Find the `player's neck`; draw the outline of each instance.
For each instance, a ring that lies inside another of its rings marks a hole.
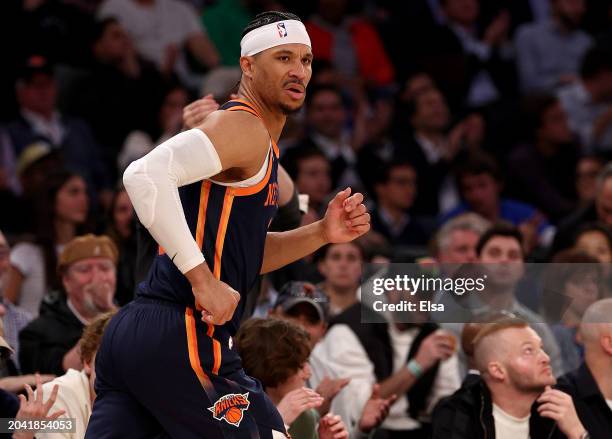
[[[274,109],[264,103],[263,100],[259,99],[254,92],[241,84],[241,85],[238,91],[239,98],[248,102],[258,113],[262,117],[264,124],[275,141],[279,139],[286,121],[286,115],[278,111],[278,109]]]

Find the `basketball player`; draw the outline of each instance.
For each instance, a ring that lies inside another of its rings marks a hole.
[[[135,301],[123,308],[107,327],[96,361],[96,399],[86,438],[260,438],[285,437],[285,427],[280,416],[258,382],[245,375],[233,343],[244,305],[244,297],[259,273],[272,271],[315,251],[324,244],[351,241],[369,230],[369,218],[360,193],[351,195],[350,187],[334,196],[322,221],[287,232],[267,233],[267,228],[277,209],[278,193],[277,175],[279,150],[276,144],[288,115],[301,107],[311,75],[312,52],[309,36],[297,15],[269,11],[259,15],[246,27],[241,43],[239,99],[228,102],[208,117],[198,128],[179,133],[127,168],[123,180],[139,218],[161,247]]]

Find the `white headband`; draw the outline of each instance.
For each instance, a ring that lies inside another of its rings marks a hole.
[[[301,21],[295,20],[286,20],[269,24],[252,30],[243,37],[240,44],[241,48],[241,56],[251,56],[270,48],[285,44],[299,43],[311,47],[311,42],[305,27]]]

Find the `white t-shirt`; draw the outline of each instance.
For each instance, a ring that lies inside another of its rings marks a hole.
[[[159,68],[163,63],[167,45],[176,45],[179,50],[191,35],[203,32],[203,28],[194,9],[184,2],[175,0],[156,0],[150,5],[142,5],[134,0],[107,0],[101,6],[98,14],[101,18],[114,17],[118,19],[124,29],[129,33],[138,52],[144,57],[155,63]]]
[[[495,435],[496,439],[530,439],[529,425],[530,415],[523,418],[516,418],[503,411],[500,407],[493,403],[493,414],[495,425]]]
[[[76,429],[75,433],[37,433],[36,438],[43,439],[74,439],[83,438],[92,412],[92,408],[89,385],[89,380],[84,371],[78,371],[73,369],[69,369],[66,374],[59,377],[47,383],[43,384],[43,390],[45,399],[51,394],[53,387],[57,384],[59,388],[56,400],[50,411],[52,413],[61,410],[65,410],[65,414],[58,419],[72,418],[76,420]]]
[[[40,303],[46,291],[46,281],[44,259],[42,250],[38,245],[31,243],[23,242],[14,246],[10,254],[10,262],[24,277],[19,294],[17,305],[29,312],[34,318],[38,316]]]
[[[310,383],[315,389],[325,375],[334,378],[351,378],[351,382],[332,400],[331,411],[340,416],[351,433],[355,431],[364,406],[371,394],[373,384],[377,382],[374,372],[374,366],[369,359],[360,341],[347,324],[335,324],[328,332],[321,342],[316,345],[310,357],[312,373]],[[457,356],[453,355],[449,360],[441,362],[438,374],[435,380],[425,410],[429,413],[440,398],[451,394],[460,387]],[[394,352],[394,373],[406,365],[406,360],[411,345],[416,335],[416,330],[401,332],[397,330],[393,324],[388,326]],[[382,427],[397,430],[418,428],[421,424],[416,420],[412,419],[407,415],[408,403],[406,396],[402,394],[392,408]]]
[[[612,412],[612,400],[610,400],[606,399],[606,402]]]

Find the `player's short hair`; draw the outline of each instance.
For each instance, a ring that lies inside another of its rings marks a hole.
[[[243,366],[246,373],[261,381],[264,387],[275,387],[284,382],[301,369],[308,360],[311,351],[310,336],[303,328],[291,322],[275,318],[252,318],[243,323],[235,338],[237,349],[241,357]]]
[[[301,19],[296,15],[292,13],[279,11],[267,11],[256,15],[251,22],[249,22],[243,31],[241,37],[243,37],[249,32],[253,30],[269,24],[274,23],[281,21],[288,20],[296,20],[301,22]]]
[[[116,312],[112,311],[99,316],[89,323],[85,328],[80,340],[80,357],[82,362],[91,363],[96,352],[99,349],[104,331],[112,317],[114,316]]]

